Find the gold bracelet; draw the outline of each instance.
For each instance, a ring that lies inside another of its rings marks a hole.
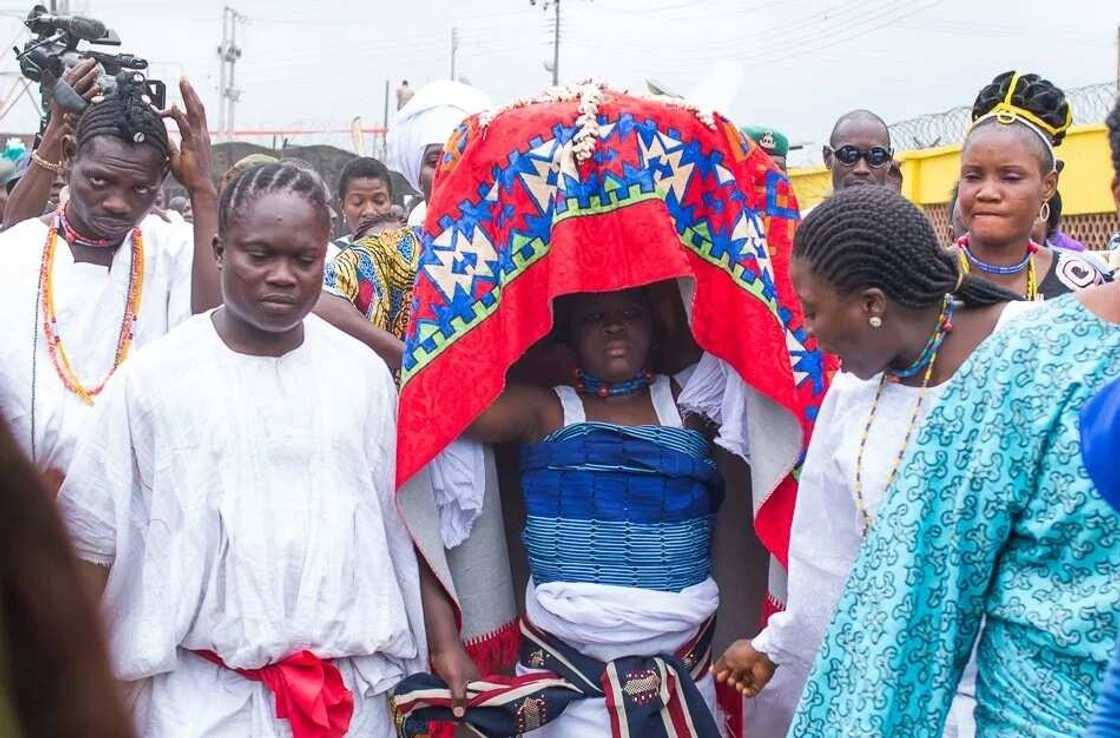
[[[63,165],[60,163],[53,163],[46,160],[36,151],[31,154],[31,159],[34,164],[47,171],[58,174],[63,172]]]

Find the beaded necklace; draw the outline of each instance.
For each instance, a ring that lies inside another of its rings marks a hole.
[[[98,239],[86,237],[78,232],[70,223],[66,216],[64,207],[60,207],[56,212],[57,227],[63,234],[66,241],[71,244],[97,249],[102,249],[114,246],[116,242],[109,239]]]
[[[889,368],[884,372],[884,376],[891,375],[895,381],[912,377],[918,374],[924,368],[931,367],[933,359],[946,333],[952,331],[952,317],[954,309],[954,304],[951,295],[947,294],[944,299],[942,309],[938,321],[938,326],[930,336],[922,351],[912,364],[902,369],[893,369]]]
[[[651,372],[644,370],[631,379],[625,381],[613,383],[604,381],[594,377],[581,369],[577,369],[575,373],[576,377],[576,388],[578,392],[586,394],[594,394],[602,398],[622,396],[633,394],[649,386],[655,378]]]
[[[946,294],[937,324],[918,361],[902,371],[914,370],[908,376],[912,376],[924,367],[925,371],[920,389],[903,442],[888,474],[884,491],[890,488],[917,423],[926,390],[929,384],[939,350],[947,334],[952,331],[952,318],[954,305],[951,295]],[[883,371],[859,445],[857,454],[855,478],[855,502],[862,521],[862,535],[866,535],[873,522],[873,517],[867,507],[863,491],[863,457],[867,442],[884,388],[888,383],[897,382],[899,377],[905,376],[893,370]]]
[[[1038,252],[1040,247],[1033,242],[1029,241],[1024,259],[1019,263],[1012,265],[999,265],[986,262],[975,256],[969,247],[969,239],[967,235],[959,238],[955,245],[958,250],[958,258],[961,270],[964,274],[968,274],[973,264],[981,271],[990,274],[1004,276],[1014,275],[1027,270],[1026,300],[1033,301],[1039,299],[1037,274],[1033,256]]]
[[[94,386],[88,387],[77,377],[58,331],[54,301],[52,272],[55,252],[62,218],[57,216],[49,231],[42,257],[39,281],[39,297],[43,320],[43,330],[50,358],[61,380],[68,390],[75,394],[87,405],[92,405],[94,398],[101,392],[108,380],[127,357],[134,337],[134,326],[139,310],[143,283],[144,261],[143,239],[139,228],[134,228],[131,234],[131,259],[128,292],[113,364],[106,376]]]

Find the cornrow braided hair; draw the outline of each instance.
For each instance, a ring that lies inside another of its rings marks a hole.
[[[1120,98],[1118,98],[1115,106],[1107,117],[1106,122],[1108,128],[1111,153],[1112,163],[1116,177],[1120,178]]]
[[[92,102],[80,117],[75,133],[78,150],[95,137],[106,135],[112,136],[131,144],[146,144],[156,147],[166,159],[171,152],[166,127],[158,112],[146,97],[146,90],[125,72],[117,76],[117,83],[112,92]]]
[[[893,301],[907,308],[920,309],[940,306],[946,293],[951,293],[967,307],[980,307],[1022,298],[979,277],[960,274],[957,257],[941,246],[928,219],[921,210],[887,187],[867,185],[845,189],[829,197],[806,216],[796,231],[793,256],[806,264],[815,275],[843,294],[849,295],[865,289],[878,288]]]
[[[219,203],[219,232],[224,234],[236,219],[243,216],[252,202],[267,194],[288,193],[300,195],[315,209],[324,227],[329,231],[331,224],[328,190],[321,176],[310,166],[283,161],[248,168],[222,191]]]
[[[1033,73],[1019,76],[1010,97],[1011,104],[1029,112],[1058,131],[1053,134],[1043,131],[1041,132],[1050,139],[1052,146],[1058,146],[1065,136],[1069,119],[1070,106],[1064,92],[1049,81]],[[1009,88],[1012,80],[1015,76],[1015,72],[1006,72],[999,75],[979,92],[972,109],[972,120],[977,120],[991,111],[1008,96]]]

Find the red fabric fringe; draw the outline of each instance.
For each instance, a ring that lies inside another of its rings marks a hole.
[[[473,638],[465,644],[466,650],[482,675],[503,674],[511,673],[517,659],[521,636],[517,618],[485,635]]]
[[[763,602],[761,617],[762,624],[764,627],[772,615],[785,609],[784,604],[774,597],[772,593],[768,592]]]
[[[456,723],[444,722],[432,722],[428,724],[428,738],[454,738],[456,726]]]
[[[466,651],[482,675],[508,674],[512,673],[518,654],[521,636],[517,618],[491,632],[474,638],[464,644]],[[429,724],[429,738],[454,738],[456,724],[447,722],[434,722]]]

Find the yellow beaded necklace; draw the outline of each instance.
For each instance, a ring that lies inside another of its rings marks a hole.
[[[48,353],[59,376],[66,388],[75,394],[87,405],[92,405],[94,398],[100,393],[111,376],[127,357],[134,338],[134,326],[140,307],[144,270],[144,248],[140,228],[134,228],[131,235],[131,260],[128,292],[113,363],[108,373],[102,380],[92,387],[86,386],[78,377],[71,363],[58,330],[54,301],[52,272],[59,228],[56,220],[50,227],[42,257],[39,282],[40,307],[43,318],[43,330],[47,343]]]

